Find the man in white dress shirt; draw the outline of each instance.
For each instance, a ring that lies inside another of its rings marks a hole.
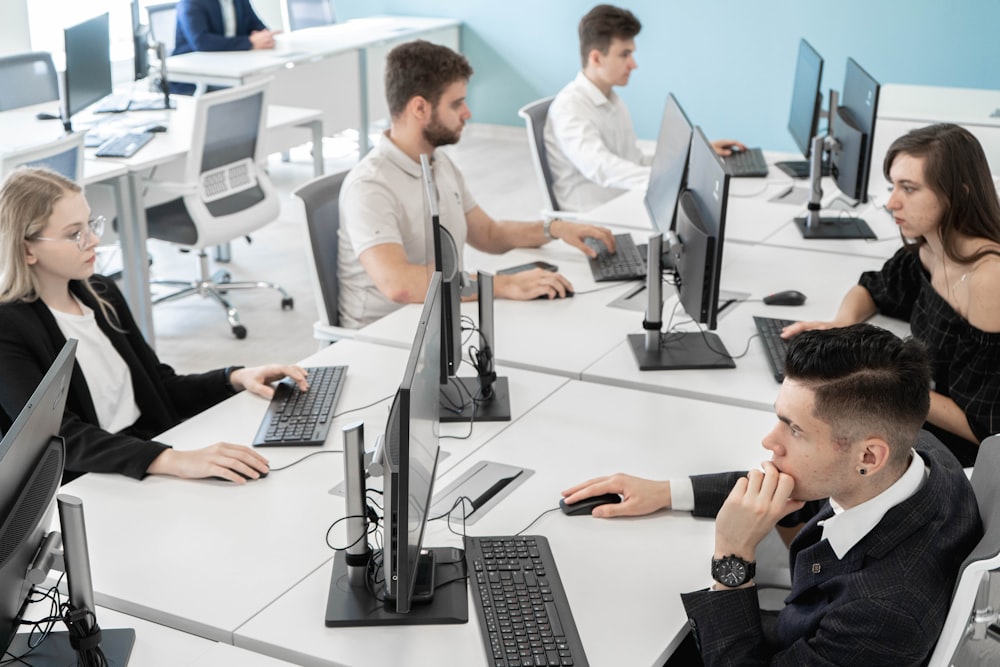
[[[555,196],[561,210],[587,211],[631,189],[645,188],[649,178],[651,158],[639,149],[628,108],[612,88],[627,85],[632,71],[638,67],[634,58],[636,37],[642,25],[630,11],[609,5],[598,5],[584,16],[579,26],[582,69],[572,81],[560,91],[551,104],[545,128],[545,143],[553,179]],[[733,146],[744,149],[741,143],[731,140],[717,140],[712,143],[719,155],[729,155]]]

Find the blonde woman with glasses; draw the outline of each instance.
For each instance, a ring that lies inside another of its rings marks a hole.
[[[0,424],[4,431],[18,414],[68,338],[78,339],[77,356],[61,431],[66,443],[65,482],[87,472],[119,473],[138,479],[153,473],[189,478],[220,477],[239,484],[268,473],[267,460],[247,446],[219,442],[197,450],[179,451],[151,438],[195,414],[244,389],[269,399],[274,390],[269,383],[289,376],[305,391],[307,387],[304,369],[291,365],[269,365],[252,368],[236,367],[182,376],[160,361],[140,333],[120,291],[111,280],[94,273],[97,246],[107,221],[93,216],[79,185],[47,169],[25,168],[12,173],[0,188]]]

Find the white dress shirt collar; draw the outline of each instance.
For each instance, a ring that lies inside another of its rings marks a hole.
[[[581,70],[576,76],[575,83],[589,100],[592,103],[596,106],[601,106],[611,104],[617,96],[613,90],[606,96],[597,85],[592,82]]]
[[[922,485],[928,474],[923,458],[911,449],[911,463],[902,476],[894,483],[880,494],[850,509],[844,509],[831,498],[830,503],[834,511],[834,516],[819,523],[823,528],[823,537],[828,540],[838,559],[842,558],[864,537],[878,524],[889,510],[912,496]]]

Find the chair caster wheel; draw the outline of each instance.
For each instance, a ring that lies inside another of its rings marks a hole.
[[[294,308],[294,301],[293,297],[288,297],[286,298],[282,298],[281,302],[281,306],[282,310],[289,310]]]
[[[245,326],[241,325],[236,326],[232,327],[232,332],[236,338],[241,340],[246,338],[247,334],[247,330]]]

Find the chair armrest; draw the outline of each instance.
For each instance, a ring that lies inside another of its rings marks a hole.
[[[150,189],[159,190],[181,195],[194,195],[199,194],[199,185],[195,183],[162,181],[151,179],[142,179],[143,186]]]

